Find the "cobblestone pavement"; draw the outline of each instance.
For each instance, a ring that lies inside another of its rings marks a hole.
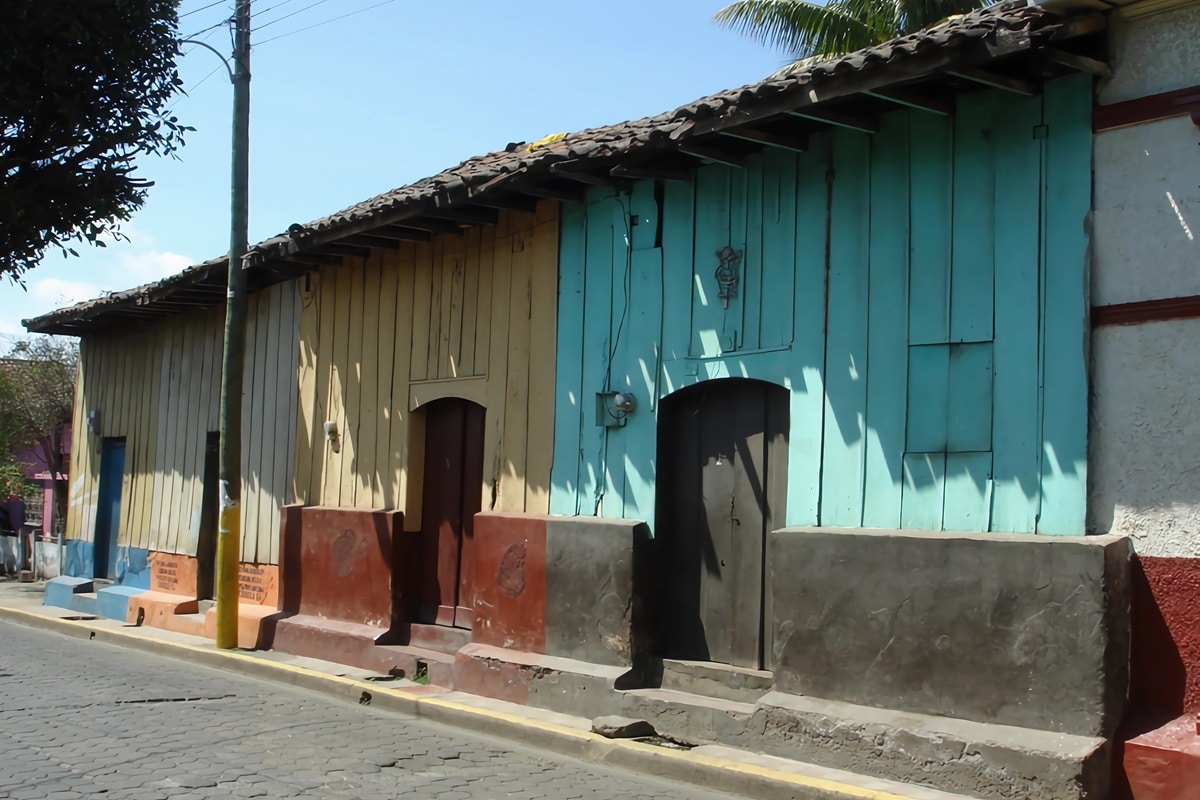
[[[659,798],[729,799],[680,785],[533,752],[458,731],[168,659],[0,622],[0,798],[131,798],[421,798],[425,800]]]

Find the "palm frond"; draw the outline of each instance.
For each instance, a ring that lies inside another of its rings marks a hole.
[[[736,0],[716,13],[715,20],[722,25],[796,57],[823,54],[818,52],[818,45],[832,37],[840,40],[859,41],[869,39],[870,33],[865,23],[842,13],[836,5],[820,6],[806,0]]]

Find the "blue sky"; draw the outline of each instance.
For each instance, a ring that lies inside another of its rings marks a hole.
[[[781,66],[782,56],[711,22],[722,0],[509,0],[445,0],[435,3],[398,0],[254,0],[256,34],[252,38],[250,241],[255,242],[451,166],[471,156],[544,136],[659,113],[711,93],[757,80]],[[78,248],[82,257],[65,259],[53,252],[25,278],[26,289],[0,283],[0,344],[23,332],[19,320],[113,291],[153,281],[226,251],[228,247],[230,84],[214,53],[190,47],[179,65],[189,94],[176,104],[176,115],[196,129],[178,159],[145,160],[138,174],[155,182],[145,207],[123,228],[130,240],[99,249]],[[230,51],[229,32],[217,24],[231,15],[233,1],[182,0],[181,33],[186,36],[217,26],[200,37],[224,52]]]

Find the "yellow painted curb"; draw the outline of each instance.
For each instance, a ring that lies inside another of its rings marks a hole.
[[[240,665],[236,670],[252,677],[271,677],[296,686],[325,690],[326,694],[346,700],[369,694],[370,704],[438,723],[462,726],[461,717],[471,718],[470,729],[592,761],[646,771],[708,789],[747,793],[730,783],[733,775],[748,780],[767,798],[845,798],[849,800],[917,800],[921,798],[803,775],[685,750],[671,750],[632,740],[610,739],[591,732],[432,696],[419,695],[393,688],[256,657],[248,653],[144,637],[131,633],[89,625],[87,620],[64,619],[0,605],[0,616],[28,627],[58,628],[63,632],[99,640],[212,666],[220,662]]]

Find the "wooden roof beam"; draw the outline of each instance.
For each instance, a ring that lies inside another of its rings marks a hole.
[[[397,224],[393,224],[376,229],[372,234],[404,242],[430,242],[433,237],[433,231]]]
[[[953,98],[920,95],[901,88],[864,90],[863,95],[896,104],[901,106],[942,116],[947,116],[953,113],[955,105]]]
[[[674,168],[655,167],[644,165],[619,165],[610,169],[610,174],[616,177],[634,180],[654,180],[684,182],[692,181],[692,171]]]
[[[1050,48],[1043,51],[1043,55],[1049,62],[1098,77],[1109,79],[1112,75],[1112,70],[1109,64],[1101,60],[1057,49]]]
[[[793,152],[807,152],[809,144],[809,137],[807,133],[799,134],[794,137],[777,134],[746,127],[741,127],[720,132],[722,136]]]
[[[340,256],[366,259],[370,257],[371,253],[370,248],[342,244],[335,242],[321,244],[321,246],[315,250],[319,253],[328,253]]]
[[[340,241],[352,245],[396,250],[401,246],[401,240],[391,237],[372,233],[370,234],[355,234],[344,238]]]
[[[556,200],[563,202],[583,202],[586,196],[586,189],[573,187],[569,188],[560,188],[532,185],[520,186],[520,191],[524,194],[538,198]]]
[[[993,88],[1024,96],[1033,96],[1039,93],[1040,87],[1034,82],[1011,77],[975,68],[959,68],[948,72],[947,74],[972,82]]]
[[[428,232],[432,234],[446,234],[463,235],[463,230],[459,225],[448,220],[419,217],[404,220],[394,224],[398,227]]]
[[[550,172],[554,176],[591,186],[619,189],[627,188],[628,181],[618,179],[606,174],[598,174],[585,170],[571,162],[560,162],[550,165]]]
[[[439,209],[430,209],[425,212],[425,216],[431,217],[435,219],[448,220],[453,222],[460,226],[485,225],[496,225],[499,220],[499,210],[494,208],[482,207],[478,205]]]
[[[877,133],[880,128],[878,117],[874,115],[859,115],[821,109],[806,109],[804,110],[794,110],[787,112],[792,116],[824,123],[834,126],[871,134]]]
[[[680,152],[706,162],[711,162],[740,169],[745,167],[747,160],[746,156],[733,153],[707,143],[688,142],[679,147]]]
[[[493,197],[478,197],[473,200],[476,204],[493,209],[514,211],[524,213],[535,213],[537,206],[537,198],[515,194],[510,194],[505,196]]]

